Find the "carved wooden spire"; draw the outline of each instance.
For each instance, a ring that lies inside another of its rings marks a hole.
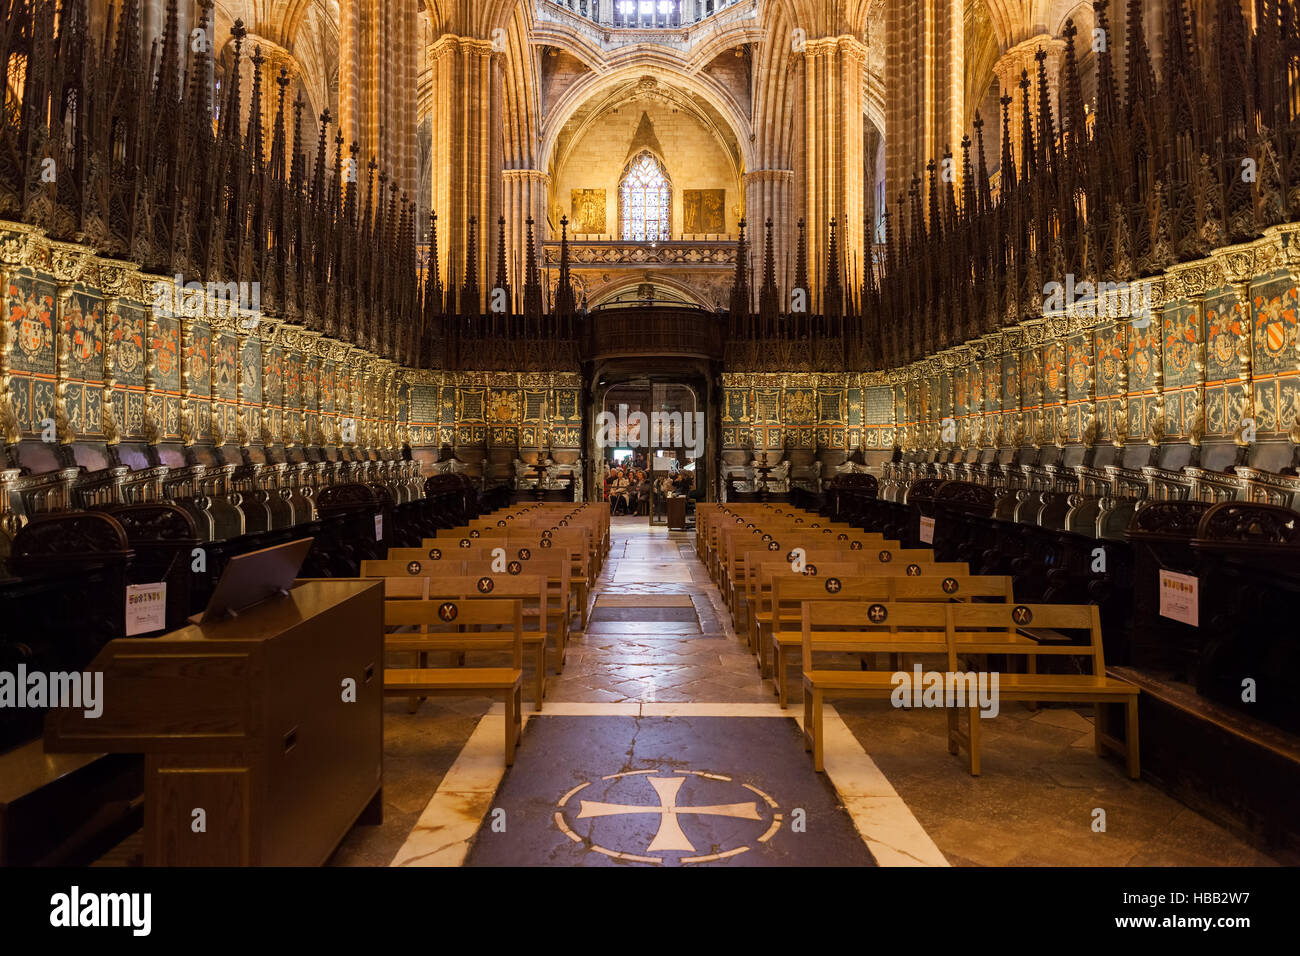
[[[321,113],[315,164],[314,163],[311,200],[314,205],[322,205],[325,200],[325,176],[329,125],[332,118],[330,112],[327,108]]]
[[[436,211],[430,210],[430,248],[426,300],[427,298],[426,310],[431,310],[432,314],[440,316],[443,310],[443,303],[442,298],[443,286],[440,273],[440,264],[438,244],[437,225],[438,217]]]
[[[779,291],[776,284],[773,233],[773,221],[769,216],[765,223],[765,240],[763,277],[759,299],[759,308],[761,325],[764,330],[774,329],[780,312],[780,300]]]
[[[831,217],[829,225],[829,237],[827,257],[827,279],[825,293],[823,297],[823,310],[825,318],[830,322],[829,329],[833,335],[838,321],[842,319],[844,312],[843,289],[841,284],[839,252],[836,229],[837,225],[835,217]]]
[[[745,334],[741,331],[748,328],[750,320],[749,287],[747,270],[748,246],[745,234],[746,220],[742,218],[739,223],[739,232],[736,251],[736,259],[730,298],[731,327],[735,334]]]
[[[539,329],[543,308],[543,293],[537,259],[534,235],[534,221],[531,216],[526,221],[526,256],[524,298],[524,313],[530,330]]]
[[[1010,107],[1014,100],[1008,91],[998,100],[1002,108],[1002,125],[1000,167],[1000,195],[1004,202],[1012,196],[1016,187],[1016,172],[1012,147],[1012,138],[1010,114]]]
[[[1062,87],[1061,125],[1064,150],[1070,163],[1076,166],[1080,161],[1080,154],[1087,140],[1086,118],[1080,77],[1075,49],[1075,41],[1078,31],[1073,19],[1068,19],[1063,32],[1065,44],[1064,80]]]
[[[1028,71],[1023,70],[1020,81],[1021,101],[1024,106],[1021,112],[1022,125],[1021,136],[1021,154],[1020,177],[1022,181],[1028,187],[1037,166],[1032,111],[1029,107],[1029,93],[1031,86]]]
[[[287,69],[282,67],[275,81],[278,87],[276,112],[273,128],[270,168],[271,177],[277,181],[283,181],[288,176],[285,118],[285,102],[289,80]]]
[[[465,316],[476,317],[481,314],[481,302],[478,281],[477,217],[471,216],[468,221],[468,231],[466,244],[464,278],[460,293],[460,315]]]
[[[567,231],[568,221],[567,217],[561,217],[561,243],[558,279],[555,295],[554,312],[563,329],[571,326],[573,315],[576,310],[570,272],[569,249]]]
[[[1135,113],[1144,107],[1153,104],[1155,96],[1155,78],[1145,31],[1145,0],[1128,0],[1127,9],[1126,50],[1126,89],[1125,102],[1126,118],[1131,126],[1135,120]]]
[[[1098,81],[1097,104],[1097,129],[1107,136],[1114,135],[1121,120],[1114,66],[1113,38],[1108,17],[1109,0],[1093,0],[1094,16],[1098,38],[1101,42],[1097,52],[1097,71]]]
[[[252,161],[259,169],[264,163],[264,150],[262,116],[263,111],[262,78],[262,66],[265,61],[259,44],[255,49],[251,62],[253,67],[253,88],[250,103],[246,140],[252,153]]]
[[[1046,50],[1040,47],[1035,54],[1037,66],[1038,108],[1038,135],[1037,144],[1039,169],[1045,173],[1053,168],[1054,151],[1056,142],[1056,134],[1048,75],[1046,66],[1047,56]]]
[[[504,215],[500,215],[498,219],[497,250],[497,265],[492,298],[504,293],[505,309],[502,317],[503,321],[510,316],[512,300],[510,287],[507,274],[505,229],[506,221]],[[494,311],[494,323],[497,315]],[[496,292],[501,289],[501,293]]]
[[[992,205],[991,186],[987,165],[985,147],[983,134],[984,124],[981,114],[977,111],[975,115],[974,126],[976,133],[976,142],[978,173],[978,211],[982,213],[987,212]]]

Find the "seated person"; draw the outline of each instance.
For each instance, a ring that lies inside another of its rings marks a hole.
[[[636,497],[635,501],[636,507],[636,514],[641,515],[649,515],[650,511],[651,497],[653,490],[653,486],[648,476],[643,471],[640,481],[636,487]]]
[[[620,493],[622,513],[626,515],[637,514],[640,505],[639,491],[643,473],[629,468]]]
[[[622,513],[626,513],[628,503],[627,492],[629,483],[621,469],[615,475],[611,485],[610,493],[611,513],[616,516]]]

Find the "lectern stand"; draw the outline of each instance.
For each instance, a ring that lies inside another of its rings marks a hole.
[[[378,822],[382,780],[383,584],[377,580],[302,581],[285,596],[267,601],[232,618],[195,625],[153,639],[117,639],[106,645],[87,670],[104,672],[102,716],[92,719],[79,710],[52,710],[46,718],[47,751],[146,754],[145,863],[163,866],[294,866],[322,864],[364,812],[368,822]]]

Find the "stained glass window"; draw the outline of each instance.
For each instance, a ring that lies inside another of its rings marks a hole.
[[[621,198],[622,237],[624,241],[641,241],[668,240],[670,236],[670,204],[671,188],[662,166],[650,152],[642,152],[630,163],[620,186]]]

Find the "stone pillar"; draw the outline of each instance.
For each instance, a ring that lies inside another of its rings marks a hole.
[[[900,195],[907,196],[913,175],[922,175],[930,158],[939,161],[948,147],[958,156],[965,123],[964,80],[964,0],[886,0],[885,23],[889,46],[886,58],[886,140],[886,207],[895,213]]]
[[[464,281],[469,217],[478,218],[478,265],[480,290],[490,288],[490,266],[498,204],[502,195],[502,181],[493,162],[494,149],[502,127],[502,91],[500,59],[494,55],[491,40],[444,34],[428,51],[432,84],[432,120],[434,132],[432,154],[433,206],[439,214],[440,270],[449,286],[459,287]]]
[[[417,0],[339,0],[339,125],[347,144],[358,143],[360,165],[364,168],[371,156],[399,187],[399,193],[414,199],[418,178],[417,103],[418,71],[416,43],[419,37]]]
[[[852,35],[809,40],[804,49],[804,76],[805,124],[803,148],[805,177],[803,203],[808,248],[809,280],[814,291],[813,312],[820,311],[825,278],[830,218],[836,218],[838,245],[843,263],[861,263],[864,237],[863,76],[867,48]],[[842,273],[845,286],[849,281]]]
[[[763,280],[762,268],[765,249],[765,222],[770,217],[773,223],[773,241],[776,282],[786,300],[782,306],[788,308],[789,286],[793,281],[796,227],[798,217],[792,205],[794,173],[789,169],[761,169],[746,173],[743,179],[745,194],[745,215],[747,219],[747,237],[754,252],[754,260],[756,264],[755,295]]]
[[[540,267],[542,259],[541,244],[546,237],[546,213],[550,178],[544,171],[532,169],[507,169],[502,171],[503,190],[502,213],[506,218],[507,273],[519,310],[522,310],[522,299],[526,266],[527,219],[531,217],[534,221],[533,229],[536,254]],[[495,227],[493,223],[491,243],[488,247],[491,273],[495,275],[496,266]]]

